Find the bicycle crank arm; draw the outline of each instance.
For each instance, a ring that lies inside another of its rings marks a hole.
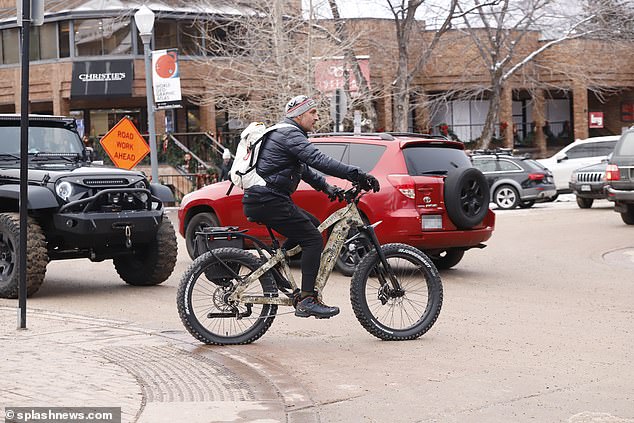
[[[235,318],[239,320],[242,318],[246,317],[250,317],[252,313],[252,304],[246,304],[246,306],[247,310],[243,313],[235,312],[231,313],[208,313],[207,316],[209,318]]]

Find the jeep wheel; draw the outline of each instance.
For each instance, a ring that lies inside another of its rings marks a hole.
[[[628,211],[620,213],[622,218],[623,222],[628,225],[634,225],[634,205],[629,204],[626,206]]]
[[[15,213],[2,213],[0,217],[0,298],[18,298],[19,284],[19,214]],[[27,249],[27,297],[38,291],[44,280],[48,258],[44,233],[38,223],[33,218],[28,218]]]
[[[452,248],[441,252],[437,254],[428,254],[432,261],[438,269],[442,270],[451,268],[460,262],[464,255],[465,250]]]
[[[487,214],[490,200],[490,192],[488,184],[485,177],[481,171],[475,168],[456,168],[449,171],[445,180],[444,191],[445,204],[448,215],[454,224],[460,229],[469,229],[481,223]]]
[[[576,199],[576,201],[579,207],[584,209],[591,208],[593,204],[593,199],[591,198],[585,198],[577,196]]]
[[[130,285],[141,286],[148,286],[160,284],[166,280],[171,274],[176,264],[177,252],[177,242],[174,229],[170,221],[164,217],[158,229],[155,241],[149,244],[137,247],[134,254],[118,256],[113,259],[116,271],[123,280]]]
[[[193,261],[197,258],[195,250],[195,240],[196,232],[199,232],[208,227],[215,227],[219,226],[216,216],[212,213],[204,212],[206,213],[199,213],[192,217],[187,226],[185,232],[185,241],[188,254]]]

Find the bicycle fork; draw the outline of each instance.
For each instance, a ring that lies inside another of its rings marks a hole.
[[[368,237],[375,249],[379,258],[381,265],[376,266],[377,277],[381,286],[378,293],[378,298],[384,306],[390,298],[402,297],[404,292],[389,263],[387,260],[376,235],[374,228],[379,225],[382,221],[379,221],[371,225],[364,225],[359,228],[359,235],[363,234]]]

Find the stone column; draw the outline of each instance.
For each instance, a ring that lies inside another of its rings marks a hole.
[[[209,132],[215,137],[217,133],[216,122],[215,105],[212,103],[199,106],[200,119],[200,123],[201,131]]]
[[[506,127],[502,132],[502,128],[500,128],[501,132],[501,137],[505,140],[503,144],[505,148],[513,148],[514,144],[512,128],[513,124],[512,119],[512,87],[507,87],[502,89],[501,93],[499,115],[499,123],[505,122]]]
[[[533,99],[533,110],[534,134],[534,146],[537,150],[539,156],[545,157],[547,153],[546,139],[542,129],[545,123],[545,116],[546,112],[545,107],[544,91],[540,89],[535,91]]]
[[[159,109],[161,110],[156,110],[154,115],[155,119],[155,130],[157,137],[157,141],[161,135],[165,133],[165,110],[163,109]]]
[[[70,113],[70,99],[63,98],[63,94],[61,88],[61,81],[57,78],[51,82],[51,91],[53,103],[53,114],[59,116],[68,116]]]
[[[16,114],[21,114],[21,82],[22,84],[21,77],[21,67],[19,66],[14,69],[14,85],[15,89],[14,96],[14,105]]]
[[[573,92],[573,139],[583,139],[588,138],[589,134],[588,123],[588,100],[587,87],[579,84],[573,84],[572,90]]]

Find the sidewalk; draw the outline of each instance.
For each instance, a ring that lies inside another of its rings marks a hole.
[[[282,375],[276,381],[270,370],[263,372],[254,370],[257,366],[239,360],[235,350],[202,346],[183,332],[165,334],[134,327],[129,323],[28,309],[27,314],[27,330],[17,330],[17,308],[0,307],[0,359],[4,381],[0,388],[0,414],[4,414],[4,407],[122,407],[122,422],[156,423],[171,422],[313,422],[319,420],[302,390]]]

